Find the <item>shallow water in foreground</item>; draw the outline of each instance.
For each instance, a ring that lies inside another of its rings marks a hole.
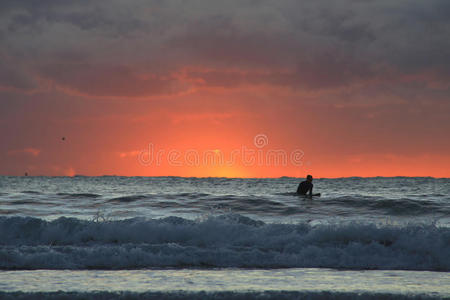
[[[254,270],[238,269],[224,269],[202,270],[197,269],[165,270],[84,271],[52,270],[22,271],[6,271],[0,272],[0,290],[8,292],[18,291],[27,292],[54,292],[58,291],[69,292],[82,291],[86,292],[105,291],[113,292],[126,291],[141,293],[150,291],[157,292],[183,291],[192,292],[204,291],[213,293],[227,291],[250,291],[254,292],[271,291],[294,291],[308,293],[327,291],[335,294],[342,293],[366,293],[373,294],[380,293],[410,296],[417,295],[427,295],[439,297],[450,297],[450,274],[438,272],[394,271],[341,271],[330,269],[293,269]]]

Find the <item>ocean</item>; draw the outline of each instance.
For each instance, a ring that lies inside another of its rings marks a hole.
[[[307,198],[294,194],[301,179],[288,177],[264,179],[99,176],[49,177],[30,176],[26,177],[0,176],[0,299],[435,299],[450,298],[450,178],[383,177],[363,178],[314,179],[314,192],[322,193],[321,197]]]

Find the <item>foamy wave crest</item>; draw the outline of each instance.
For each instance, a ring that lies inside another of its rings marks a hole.
[[[234,299],[239,300],[246,299],[250,300],[255,299],[260,299],[269,300],[274,299],[279,300],[302,299],[316,300],[329,299],[353,299],[357,300],[362,299],[366,300],[377,299],[383,299],[387,300],[391,299],[400,300],[413,299],[417,300],[436,299],[442,299],[438,296],[428,295],[409,295],[405,294],[373,293],[344,292],[312,291],[268,291],[258,292],[254,291],[242,292],[231,292],[227,291],[219,292],[186,292],[182,291],[172,292],[146,292],[142,293],[130,292],[105,292],[99,291],[97,292],[37,292],[33,293],[15,292],[0,292],[0,299],[28,300],[35,299],[97,299],[125,299],[129,300],[152,299],[182,300],[187,299],[215,300]]]
[[[239,215],[232,214],[212,217],[200,221],[192,221],[177,217],[149,220],[137,218],[119,221],[99,222],[85,221],[72,218],[60,218],[50,222],[35,218],[5,217],[0,218],[0,269],[130,269],[156,267],[231,267],[254,268],[320,267],[354,269],[382,269],[450,271],[450,229],[429,225],[413,225],[401,227],[372,225],[360,223],[311,226],[307,223],[291,224],[267,224]]]

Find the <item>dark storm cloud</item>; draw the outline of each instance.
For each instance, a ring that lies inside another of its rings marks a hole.
[[[176,85],[174,78],[163,78],[155,76],[151,74],[140,74],[128,67],[122,66],[117,66],[82,64],[75,64],[73,65],[60,63],[52,65],[47,64],[39,70],[44,77],[53,79],[53,81],[62,87],[70,89],[93,96],[102,97],[108,96],[123,97],[140,97],[157,94],[168,93],[174,93],[183,91],[183,87]]]
[[[450,2],[446,0],[416,1],[410,0],[386,1],[327,0],[307,1],[183,1],[179,0],[159,1],[30,1],[1,1],[0,6],[0,28],[1,50],[12,59],[1,62],[0,87],[23,87],[38,78],[49,80],[68,89],[98,96],[137,96],[170,93],[183,79],[173,77],[175,72],[191,68],[197,71],[187,71],[188,79],[200,79],[203,85],[231,87],[247,84],[267,84],[317,90],[396,80],[404,81],[403,76],[421,75],[422,81],[450,81]],[[149,75],[144,79],[135,76],[136,70]],[[17,64],[24,66],[23,71],[13,73]]]
[[[6,1],[0,5],[3,9],[1,15],[10,19],[7,29],[11,34],[21,30],[31,28],[45,30],[44,23],[66,23],[75,26],[82,30],[95,30],[100,29],[101,33],[118,34],[126,34],[142,28],[143,24],[132,16],[126,7],[117,7],[117,10],[109,10],[104,1],[51,1],[46,0],[42,1]],[[100,34],[97,30],[96,34]]]
[[[363,62],[357,63],[353,61],[348,57],[338,57],[332,54],[324,54],[308,59],[303,59],[297,63],[294,70],[286,72],[279,71],[259,72],[217,71],[198,71],[188,72],[188,76],[202,81],[204,85],[215,87],[229,87],[247,85],[255,85],[268,84],[278,86],[287,86],[310,90],[325,88],[333,88],[345,86],[357,82],[363,82],[374,77],[377,70],[371,70],[371,66]]]

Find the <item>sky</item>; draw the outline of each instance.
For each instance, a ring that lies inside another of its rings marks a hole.
[[[59,176],[88,175],[234,177],[301,177],[312,173],[315,177],[380,176],[419,176],[450,177],[450,0],[415,1],[411,0],[323,0],[309,1],[287,0],[189,0],[102,1],[66,0],[1,0],[0,8],[0,175],[42,175]]]

